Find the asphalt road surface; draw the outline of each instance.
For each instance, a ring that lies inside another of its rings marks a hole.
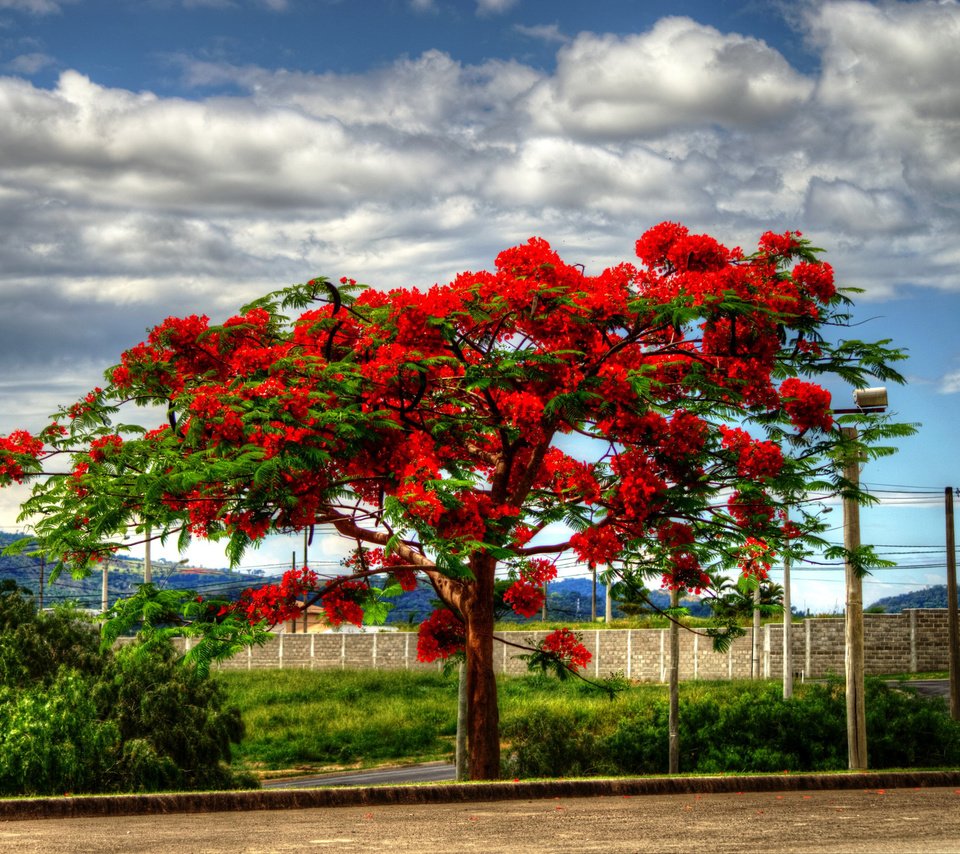
[[[455,779],[455,766],[446,762],[433,762],[406,766],[377,768],[360,771],[349,771],[265,781],[261,786],[268,789],[295,788],[307,788],[323,786],[367,786],[402,783],[451,781]]]
[[[160,851],[186,854],[302,852],[379,852],[429,854],[484,852],[580,854],[634,852],[780,852],[900,854],[919,852],[960,852],[960,788],[907,789],[581,798],[407,806],[384,806],[67,819],[0,822],[0,850],[30,854],[34,852],[153,854]]]

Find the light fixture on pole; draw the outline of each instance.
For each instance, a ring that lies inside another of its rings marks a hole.
[[[845,668],[848,756],[848,767],[852,770],[865,770],[867,766],[867,746],[865,704],[865,665],[862,579],[852,557],[860,547],[859,503],[853,494],[843,497],[846,599],[845,604]],[[881,413],[885,411],[888,401],[886,388],[856,389],[853,394],[856,410],[833,410],[839,414]],[[848,452],[843,461],[843,477],[848,483],[851,494],[859,490],[861,454]],[[841,434],[855,446],[858,439],[857,427],[842,427]]]

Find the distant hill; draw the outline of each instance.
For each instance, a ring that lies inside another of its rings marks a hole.
[[[880,599],[868,607],[873,611],[882,608],[884,613],[899,613],[904,609],[927,608],[947,608],[948,601],[946,585],[937,585],[930,587]]]
[[[263,576],[220,569],[194,568],[163,560],[153,562],[153,580],[158,586],[194,590],[208,595],[235,595],[244,589],[264,584]],[[44,573],[43,602],[45,607],[64,602],[71,602],[86,608],[99,608],[102,600],[102,572],[95,572],[83,579],[75,579],[63,573],[52,586],[48,582],[49,566]],[[135,558],[119,555],[111,559],[108,571],[108,597],[110,602],[132,595],[143,580],[143,561]],[[0,579],[12,579],[21,587],[29,590],[39,599],[41,564],[39,559],[28,555],[8,556],[0,554]],[[0,533],[0,551],[23,536]]]
[[[591,614],[591,580],[583,578],[570,578],[548,583],[547,616],[549,620],[578,622],[589,621]],[[387,618],[387,623],[419,623],[429,615],[435,606],[436,594],[429,585],[421,584],[417,589],[398,598],[394,609]],[[687,597],[683,602],[693,616],[709,616],[711,612],[708,606],[695,597]],[[650,599],[657,608],[665,609],[669,607],[669,592],[662,590],[655,590],[650,592]],[[519,624],[534,624],[540,621],[540,613],[528,619],[519,616],[510,611],[499,618],[504,622],[515,622]],[[602,584],[597,584],[597,618],[605,617],[605,590]],[[614,602],[613,617],[618,618],[625,616]]]
[[[258,575],[224,569],[201,569],[161,560],[153,564],[153,581],[160,586],[194,590],[208,596],[225,596],[233,598],[246,588],[256,588],[270,580]],[[550,620],[589,621],[591,612],[591,580],[586,578],[568,578],[548,584],[547,614]],[[88,608],[98,609],[101,603],[102,573],[96,572],[83,579],[75,579],[64,574],[52,585],[44,583],[43,600],[46,607],[66,600]],[[111,559],[108,574],[108,593],[110,601],[132,595],[143,579],[143,560],[119,555]],[[399,597],[388,617],[388,623],[419,623],[431,613],[435,606],[436,594],[428,584],[420,584],[416,590]],[[40,588],[40,560],[29,556],[6,557],[0,554],[0,579],[12,579],[38,597]],[[683,603],[693,616],[710,616],[709,607],[695,597],[687,597]],[[662,590],[652,590],[649,598],[659,608],[669,608],[669,592]],[[605,591],[602,584],[597,584],[597,617],[605,617]],[[532,624],[540,620],[539,613],[528,621],[510,611],[502,617],[503,621]],[[0,533],[0,551],[21,536]],[[624,616],[615,603],[613,614],[615,618]]]

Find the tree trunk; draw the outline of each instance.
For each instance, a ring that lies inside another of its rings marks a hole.
[[[474,780],[498,779],[500,774],[500,747],[498,702],[493,655],[493,631],[494,627],[493,592],[495,561],[483,555],[474,562],[473,569],[475,576],[469,603],[465,609],[467,689],[469,699],[468,714],[469,777]]]

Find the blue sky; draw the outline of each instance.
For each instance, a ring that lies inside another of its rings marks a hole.
[[[910,351],[906,387],[891,389],[892,410],[924,425],[895,458],[869,463],[863,481],[877,485],[880,506],[862,511],[863,537],[919,566],[909,571],[880,573],[866,585],[866,601],[943,580],[942,487],[960,484],[954,425],[960,423],[960,243],[960,5],[957,1],[743,0],[704,2],[445,0],[0,0],[0,432],[37,425],[57,406],[97,383],[104,368],[167,314],[207,313],[217,318],[265,290],[318,275],[350,275],[379,287],[431,284],[490,264],[497,251],[537,233],[593,271],[631,256],[634,239],[649,226],[668,218],[748,249],[763,230],[799,229],[825,249],[842,282],[864,288],[856,313],[859,337],[890,337]],[[794,604],[819,609],[842,606],[841,572],[798,569]],[[287,562],[291,550],[285,541],[253,554],[252,563]],[[15,527],[15,492],[0,493],[0,530]],[[319,558],[335,560],[339,546],[323,540],[313,546]],[[190,555],[211,565],[221,563],[214,550],[199,547]],[[835,388],[837,407],[849,406],[850,389]]]

